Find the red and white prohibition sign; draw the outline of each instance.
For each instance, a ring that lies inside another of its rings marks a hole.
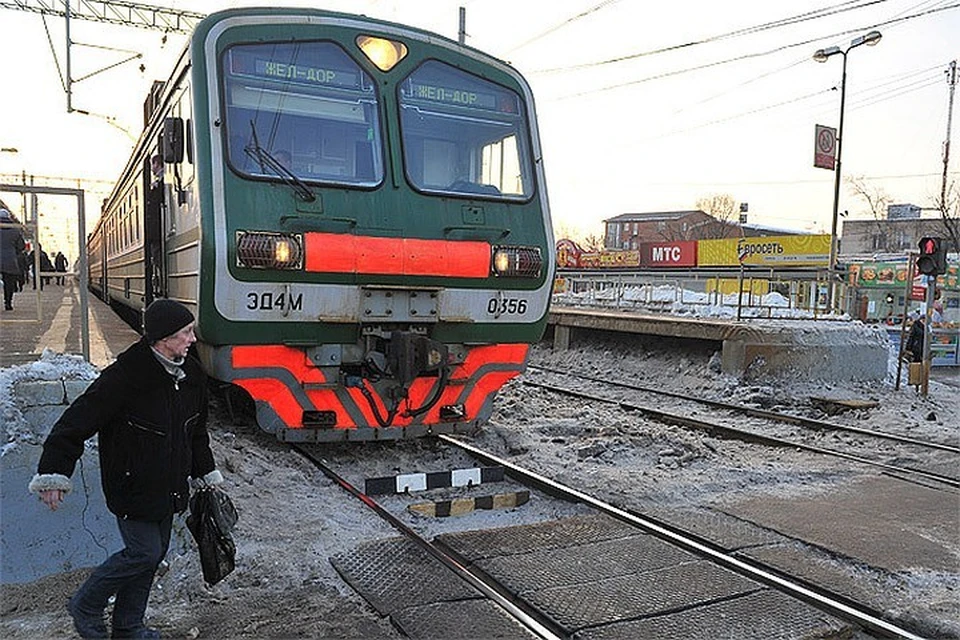
[[[832,170],[835,168],[836,144],[836,128],[828,127],[821,125],[815,125],[815,148],[814,167]]]

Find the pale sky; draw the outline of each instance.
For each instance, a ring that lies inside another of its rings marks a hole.
[[[602,233],[602,220],[624,213],[693,209],[698,198],[722,193],[749,204],[749,222],[780,228],[830,233],[834,172],[813,167],[814,126],[838,126],[842,55],[819,64],[811,58],[816,49],[836,45],[845,49],[853,38],[877,28],[884,36],[876,46],[855,48],[848,54],[843,176],[863,176],[871,189],[881,189],[896,202],[931,207],[940,193],[949,96],[946,69],[960,54],[960,0],[728,0],[676,0],[660,3],[631,0],[369,0],[284,3],[365,14],[417,26],[456,40],[460,5],[466,7],[467,43],[510,62],[530,81],[535,95],[553,220],[558,235]],[[107,46],[144,54],[137,62],[122,64],[74,84],[73,106],[99,115],[66,114],[66,99],[50,41],[64,70],[64,20],[21,11],[0,9],[0,147],[19,150],[0,154],[0,183],[20,173],[102,180],[84,186],[105,191],[122,167],[142,124],[142,101],[152,80],[166,78],[187,37],[156,32],[76,20],[71,23],[73,78],[89,75],[130,55],[87,45]],[[219,0],[160,1],[155,4],[204,13],[231,6],[265,4]],[[960,105],[954,107],[950,178],[960,178]],[[839,209],[858,219],[868,216],[866,204],[843,185]],[[89,195],[93,214],[104,192]]]

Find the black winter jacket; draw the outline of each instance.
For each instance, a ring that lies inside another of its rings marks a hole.
[[[121,354],[62,415],[45,441],[37,473],[71,476],[87,439],[98,433],[102,485],[108,508],[118,517],[141,521],[159,521],[186,508],[189,494],[188,477],[201,478],[215,469],[206,428],[207,414],[206,378],[198,362],[189,356],[183,367],[186,377],[177,384],[156,358],[146,340],[142,339]]]

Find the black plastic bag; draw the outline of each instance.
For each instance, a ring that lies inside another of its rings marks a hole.
[[[223,491],[205,487],[195,492],[189,501],[190,513],[185,522],[198,545],[204,581],[210,585],[216,584],[233,571],[235,567],[236,548],[231,533],[238,519],[237,511],[227,495]]]

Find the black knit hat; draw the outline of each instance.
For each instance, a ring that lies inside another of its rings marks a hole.
[[[147,308],[144,315],[144,333],[149,342],[153,343],[163,339],[179,331],[195,320],[194,316],[185,306],[178,302],[168,299],[156,299]]]

